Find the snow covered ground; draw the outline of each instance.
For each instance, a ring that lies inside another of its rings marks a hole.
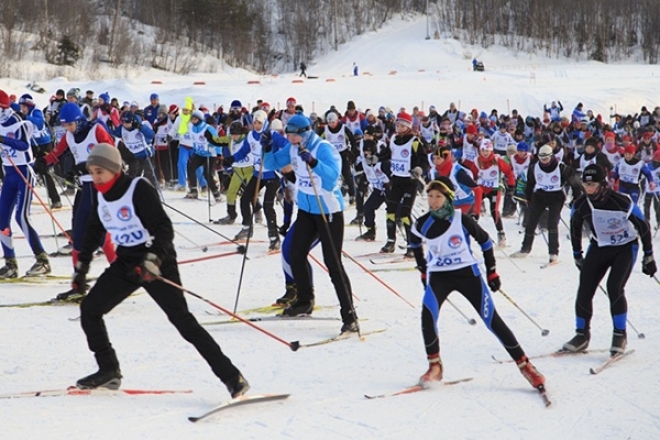
[[[293,395],[286,401],[236,409],[195,425],[186,420],[227,399],[227,393],[192,347],[182,340],[147,294],[128,299],[107,316],[108,331],[122,364],[123,388],[192,389],[195,393],[168,396],[62,397],[0,400],[1,438],[104,439],[202,438],[271,439],[419,439],[437,437],[464,439],[660,439],[660,412],[656,404],[660,383],[654,367],[660,360],[657,339],[660,323],[656,310],[660,286],[642,273],[638,262],[627,286],[630,322],[647,337],[642,339],[629,327],[629,347],[637,352],[599,375],[589,374],[608,354],[599,353],[534,361],[544,375],[553,404],[548,410],[513,365],[493,362],[491,355],[506,359],[506,352],[480,322],[472,326],[446,303],[440,315],[441,351],[447,380],[473,376],[471,382],[410,395],[370,401],[362,395],[389,392],[414,384],[427,367],[420,331],[421,287],[416,271],[379,271],[374,273],[416,307],[410,307],[349,260],[344,259],[354,292],[363,331],[387,329],[384,333],[291,352],[286,346],[240,323],[207,327],[251,383],[252,393],[285,392]],[[607,118],[610,105],[634,114],[642,105],[655,106],[652,94],[660,70],[657,66],[581,63],[512,54],[497,47],[487,52],[448,41],[425,41],[425,23],[421,21],[395,23],[377,34],[366,35],[310,66],[308,73],[320,78],[292,85],[293,75],[261,78],[239,71],[182,78],[157,72],[126,79],[72,84],[61,78],[43,84],[49,92],[35,96],[43,105],[57,88],[81,87],[144,103],[152,91],[159,91],[163,103],[179,102],[191,94],[199,104],[227,104],[236,97],[249,104],[260,98],[275,104],[293,95],[309,110],[324,111],[331,103],[342,109],[350,98],[360,107],[434,105],[443,110],[452,101],[468,109],[507,111],[507,101],[524,114],[540,113],[542,104],[559,98],[569,112],[578,101]],[[97,369],[78,323],[76,306],[0,309],[0,394],[65,387]],[[547,260],[547,246],[538,236],[531,255],[514,266],[496,251],[503,289],[550,334],[546,337],[502,296],[493,295],[499,311],[530,356],[555,350],[574,334],[573,308],[578,273],[573,264],[565,227],[560,227],[560,265],[543,270],[538,267]],[[233,309],[242,257],[232,256],[179,266],[185,287],[227,308]],[[238,310],[267,305],[284,292],[279,256],[265,256],[266,243],[254,242],[250,247]],[[222,239],[171,211],[176,230],[198,244],[210,244],[205,254],[178,235],[176,240],[180,261],[230,251],[232,246],[211,246]],[[261,326],[288,341],[312,342],[338,333],[340,321],[262,322]],[[68,288],[65,281],[43,284],[0,284],[0,304],[45,300]],[[595,294],[592,348],[609,348],[611,329],[607,299],[599,293]],[[356,227],[346,227],[344,250],[353,256],[377,251],[384,242],[384,212],[377,213],[378,241],[370,244],[351,241],[359,233]],[[208,209],[204,201],[181,200],[182,194],[165,191],[167,202],[206,223]],[[314,264],[318,306],[336,306],[337,301],[328,276]],[[189,306],[202,323],[218,319],[215,308],[189,296]],[[504,220],[511,254],[523,240],[515,220]],[[54,229],[47,215],[35,204],[32,217],[39,231],[47,235]],[[33,264],[26,241],[15,240],[21,271]],[[69,258],[52,258],[53,274],[70,275]],[[0,88],[21,95],[25,83],[0,78]],[[449,297],[470,318],[479,318],[460,295]],[[486,64],[486,73],[471,72],[471,57],[478,56]],[[339,317],[338,306],[315,311],[315,316]],[[226,236],[233,236],[241,226],[212,226]],[[212,207],[212,219],[226,215],[224,202]],[[102,256],[93,263],[92,274],[99,274],[107,264]],[[354,60],[367,75],[348,77]],[[55,213],[61,223],[69,225],[70,210]],[[254,240],[266,240],[266,227],[257,226]],[[494,235],[492,219],[486,216],[479,222]],[[56,250],[54,238],[43,239],[48,251]],[[357,258],[366,268],[382,270],[364,258]],[[347,221],[354,217],[353,208],[344,213]],[[248,85],[247,80],[261,80],[261,85]],[[206,86],[192,86],[193,81],[206,81]],[[425,204],[419,199],[417,213]]]

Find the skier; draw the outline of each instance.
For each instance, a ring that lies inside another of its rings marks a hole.
[[[480,153],[475,163],[465,162],[469,166],[478,185],[482,187],[483,195],[483,199],[489,200],[490,208],[490,212],[497,230],[497,243],[500,248],[506,246],[506,237],[500,213],[500,203],[502,195],[502,175],[506,178],[507,191],[513,192],[515,182],[515,178],[511,166],[505,162],[502,158],[494,154],[492,142],[488,139],[483,139],[479,148]]]
[[[451,161],[451,151],[446,147],[439,147],[432,155],[433,168],[429,169],[429,180],[433,180],[440,176],[444,176],[449,178],[454,186],[455,190],[455,196],[453,200],[454,207],[478,220],[481,209],[483,193],[483,188],[476,183],[473,179],[471,171],[459,164]]]
[[[413,250],[424,288],[423,308],[421,320],[423,337],[429,365],[428,371],[420,377],[420,385],[442,380],[443,370],[440,355],[439,339],[437,323],[440,308],[449,294],[455,290],[462,294],[472,305],[479,314],[490,331],[496,336],[532,386],[542,391],[545,379],[530,362],[514,335],[498,314],[488,288],[493,292],[497,292],[502,285],[497,273],[492,241],[484,230],[472,218],[453,208],[454,188],[449,178],[442,176],[427,185],[429,212],[417,219],[412,228],[410,245]],[[483,253],[486,269],[487,285],[482,276],[478,261],[472,253],[469,245],[471,236],[480,244]],[[428,261],[425,257],[422,241],[426,242],[428,249]]]
[[[381,160],[378,155],[378,143],[373,139],[364,139],[362,148],[361,163],[366,181],[368,182],[372,189],[371,193],[363,206],[366,231],[355,239],[358,241],[375,241],[376,237],[375,214],[376,210],[386,201],[390,186],[391,166],[389,159]]]
[[[336,149],[313,132],[308,118],[300,114],[290,118],[286,126],[286,139],[278,133],[266,131],[262,134],[260,141],[264,150],[264,166],[271,169],[280,169],[291,164],[296,174],[296,193],[298,212],[295,229],[292,238],[296,245],[291,248],[291,265],[297,288],[297,299],[282,312],[287,316],[296,316],[312,313],[314,305],[314,291],[311,285],[309,268],[307,262],[309,250],[314,240],[320,239],[322,246],[324,262],[327,267],[341,307],[340,311],[343,324],[340,332],[358,332],[357,318],[353,305],[350,281],[341,262],[341,255],[344,227],[344,219],[343,215],[344,203],[338,183],[340,175],[341,159]]]
[[[235,158],[223,160],[227,170],[231,170],[231,175],[230,182],[226,191],[227,211],[227,216],[217,220],[213,223],[227,225],[234,224],[237,217],[236,204],[236,199],[240,190],[245,188],[252,178],[254,169],[252,157],[246,153],[240,161]],[[234,154],[239,152],[243,146],[246,135],[243,125],[240,121],[233,121],[229,128],[229,132],[230,138],[228,146],[223,146],[223,158],[228,158]]]
[[[199,110],[192,111],[190,122],[190,133],[192,140],[193,153],[188,162],[187,166],[187,170],[189,186],[189,193],[184,197],[190,199],[197,199],[199,195],[197,185],[197,180],[196,169],[202,168],[211,194],[215,201],[219,203],[221,196],[220,191],[214,178],[215,168],[211,166],[210,160],[218,155],[219,140],[217,131],[205,122],[203,113]]]
[[[92,206],[92,200],[96,191],[92,185],[92,179],[89,175],[85,165],[90,150],[90,146],[102,142],[113,144],[114,139],[100,122],[88,122],[76,103],[66,103],[60,111],[60,119],[62,124],[67,130],[66,134],[50,153],[36,160],[34,166],[35,171],[39,173],[48,173],[48,166],[55,164],[66,150],[70,150],[75,159],[74,178],[79,177],[82,188],[77,192],[73,212],[72,258],[73,266],[76,266],[81,248],[87,222]],[[97,247],[101,246],[108,262],[114,261],[115,257],[114,248],[108,234],[104,240],[100,238]],[[84,295],[84,288],[76,291],[72,290],[57,295],[56,299],[60,301],[79,301]]]
[[[242,228],[233,240],[244,240],[253,235],[253,213],[255,219],[262,206],[267,223],[269,242],[269,252],[279,251],[280,245],[276,214],[274,207],[276,193],[279,187],[279,178],[272,167],[265,164],[260,139],[264,132],[268,130],[267,115],[262,109],[254,113],[253,128],[248,134],[244,141],[240,150],[232,155],[224,158],[222,163],[226,166],[231,166],[236,161],[241,162],[245,157],[250,156],[253,167],[253,174],[251,179],[246,182],[241,199]],[[261,189],[265,187],[263,205],[254,206],[255,198]],[[260,175],[260,180],[257,186]]]
[[[18,265],[12,239],[11,224],[11,214],[16,206],[16,220],[27,240],[36,258],[34,265],[27,271],[26,276],[47,275],[51,270],[47,254],[45,252],[38,234],[32,225],[30,218],[30,209],[35,181],[31,166],[33,158],[30,142],[29,130],[26,125],[31,123],[22,120],[10,107],[10,100],[6,92],[0,89],[0,154],[2,161],[4,176],[3,183],[0,189],[0,242],[2,246],[5,264],[0,270],[0,279],[18,278]]]
[[[397,224],[405,229],[406,241],[410,240],[411,212],[417,193],[417,186],[418,180],[411,173],[416,167],[420,172],[428,168],[428,159],[420,141],[412,131],[412,116],[405,112],[401,112],[397,116],[395,126],[396,134],[390,139],[391,161],[391,187],[387,200],[387,242],[381,249],[381,253],[393,253],[395,249],[396,234]],[[412,258],[412,253],[409,249],[405,254]]]
[[[349,128],[339,117],[336,112],[329,112],[326,118],[327,124],[321,134],[321,138],[326,140],[334,146],[340,154],[342,161],[342,167],[341,171],[343,182],[342,186],[347,188],[347,192],[349,196],[349,205],[355,204],[355,187],[352,170],[355,155],[353,151],[357,151],[357,145],[353,134]]]
[[[642,262],[642,272],[652,278],[657,270],[653,255],[652,240],[649,226],[637,205],[633,203],[628,195],[617,193],[607,186],[605,170],[598,165],[593,164],[586,167],[582,175],[582,179],[585,195],[575,200],[571,217],[571,239],[575,263],[580,271],[579,284],[575,305],[576,319],[576,334],[571,340],[564,344],[562,349],[573,352],[585,350],[589,346],[590,334],[590,324],[593,313],[592,301],[598,287],[608,268],[610,272],[607,283],[607,290],[614,329],[610,351],[612,356],[623,353],[626,347],[627,302],[624,287],[631,273],[638,250],[638,234],[641,238],[644,255]],[[585,258],[582,255],[582,229],[585,222],[589,225],[592,235]]]
[[[306,64],[303,62],[301,62],[300,65],[300,72],[299,77],[305,76],[307,78],[306,70],[307,68]]]
[[[635,155],[635,147],[631,145],[624,149],[624,160],[620,160],[615,167],[612,173],[612,179],[618,183],[617,191],[621,193],[629,195],[635,204],[637,204],[640,196],[640,180],[643,175],[649,183],[649,189],[654,191],[655,187],[654,179],[648,166]]]
[[[547,208],[549,212],[547,221],[548,237],[549,264],[555,264],[558,260],[559,245],[558,226],[566,197],[563,189],[566,184],[572,187],[574,200],[582,193],[579,179],[572,168],[561,162],[553,155],[553,148],[549,145],[545,145],[539,149],[538,161],[529,166],[525,191],[525,199],[529,207],[529,217],[526,225],[524,239],[520,250],[511,255],[512,258],[524,258],[530,253],[535,236],[536,229],[542,214]]]
[[[153,170],[153,166],[150,162],[153,152],[152,144],[155,134],[147,122],[143,122],[140,118],[130,110],[124,112],[121,116],[121,126],[116,129],[111,129],[110,133],[114,136],[121,139],[122,143],[119,148],[122,154],[124,162],[128,165],[128,175],[132,177],[138,177],[144,175],[156,187],[158,187],[158,182]]]
[[[161,277],[181,284],[173,241],[173,228],[170,220],[165,213],[156,190],[143,178],[131,178],[122,173],[122,161],[119,151],[110,144],[96,144],[87,159],[87,166],[98,194],[94,199],[94,208],[90,216],[79,260],[76,267],[72,285],[76,290],[85,285],[91,261],[99,239],[109,231],[116,245],[118,257],[102,274],[81,304],[81,325],[85,333],[89,348],[94,354],[99,368],[97,372],[78,380],[76,384],[78,388],[85,389],[101,388],[118,389],[122,378],[117,357],[108,337],[103,317],[139,287],[143,287],[166,314],[169,320],[184,338],[193,345],[207,362],[215,374],[226,386],[232,398],[242,395],[249,389],[249,385],[240,372],[222,352],[219,346],[189,311],[182,291],[157,279]]]

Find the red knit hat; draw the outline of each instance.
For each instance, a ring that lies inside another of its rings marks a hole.
[[[475,125],[471,124],[469,126],[468,124],[465,130],[466,134],[477,134],[477,128]]]
[[[396,122],[397,123],[399,123],[408,126],[409,128],[412,127],[412,116],[409,114],[405,112],[401,112],[397,115]]]
[[[636,150],[636,149],[634,145],[627,145],[624,150],[624,154],[635,154]]]
[[[176,104],[172,104],[169,106],[168,113],[173,113],[178,112],[179,108]]]
[[[610,139],[615,139],[616,137],[616,135],[612,132],[607,132],[605,135],[605,139],[612,138]]]
[[[0,108],[5,108],[3,109],[9,108],[10,104],[10,100],[8,95],[7,94],[7,93],[2,90],[0,90]]]

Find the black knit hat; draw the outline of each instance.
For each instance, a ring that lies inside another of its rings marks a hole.
[[[600,183],[606,181],[606,173],[604,169],[599,165],[595,164],[591,164],[586,167],[583,171],[582,176],[582,182],[588,183],[589,182],[595,182]]]

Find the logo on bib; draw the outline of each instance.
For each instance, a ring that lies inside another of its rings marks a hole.
[[[448,239],[448,243],[449,247],[453,249],[458,249],[456,248],[460,247],[463,242],[463,238],[459,235],[453,235]]]
[[[555,175],[553,175],[550,180],[551,180],[552,183],[557,183],[559,181],[559,177]]]
[[[111,215],[109,211],[107,206],[103,206],[102,209],[102,214],[101,216],[103,221],[105,222],[109,222],[111,219]]]
[[[607,224],[608,222],[608,229],[610,229],[615,230],[620,228],[622,224],[622,223],[621,219],[608,219]]]
[[[117,218],[122,221],[128,221],[132,218],[132,214],[131,209],[127,206],[122,206],[117,213]]]

